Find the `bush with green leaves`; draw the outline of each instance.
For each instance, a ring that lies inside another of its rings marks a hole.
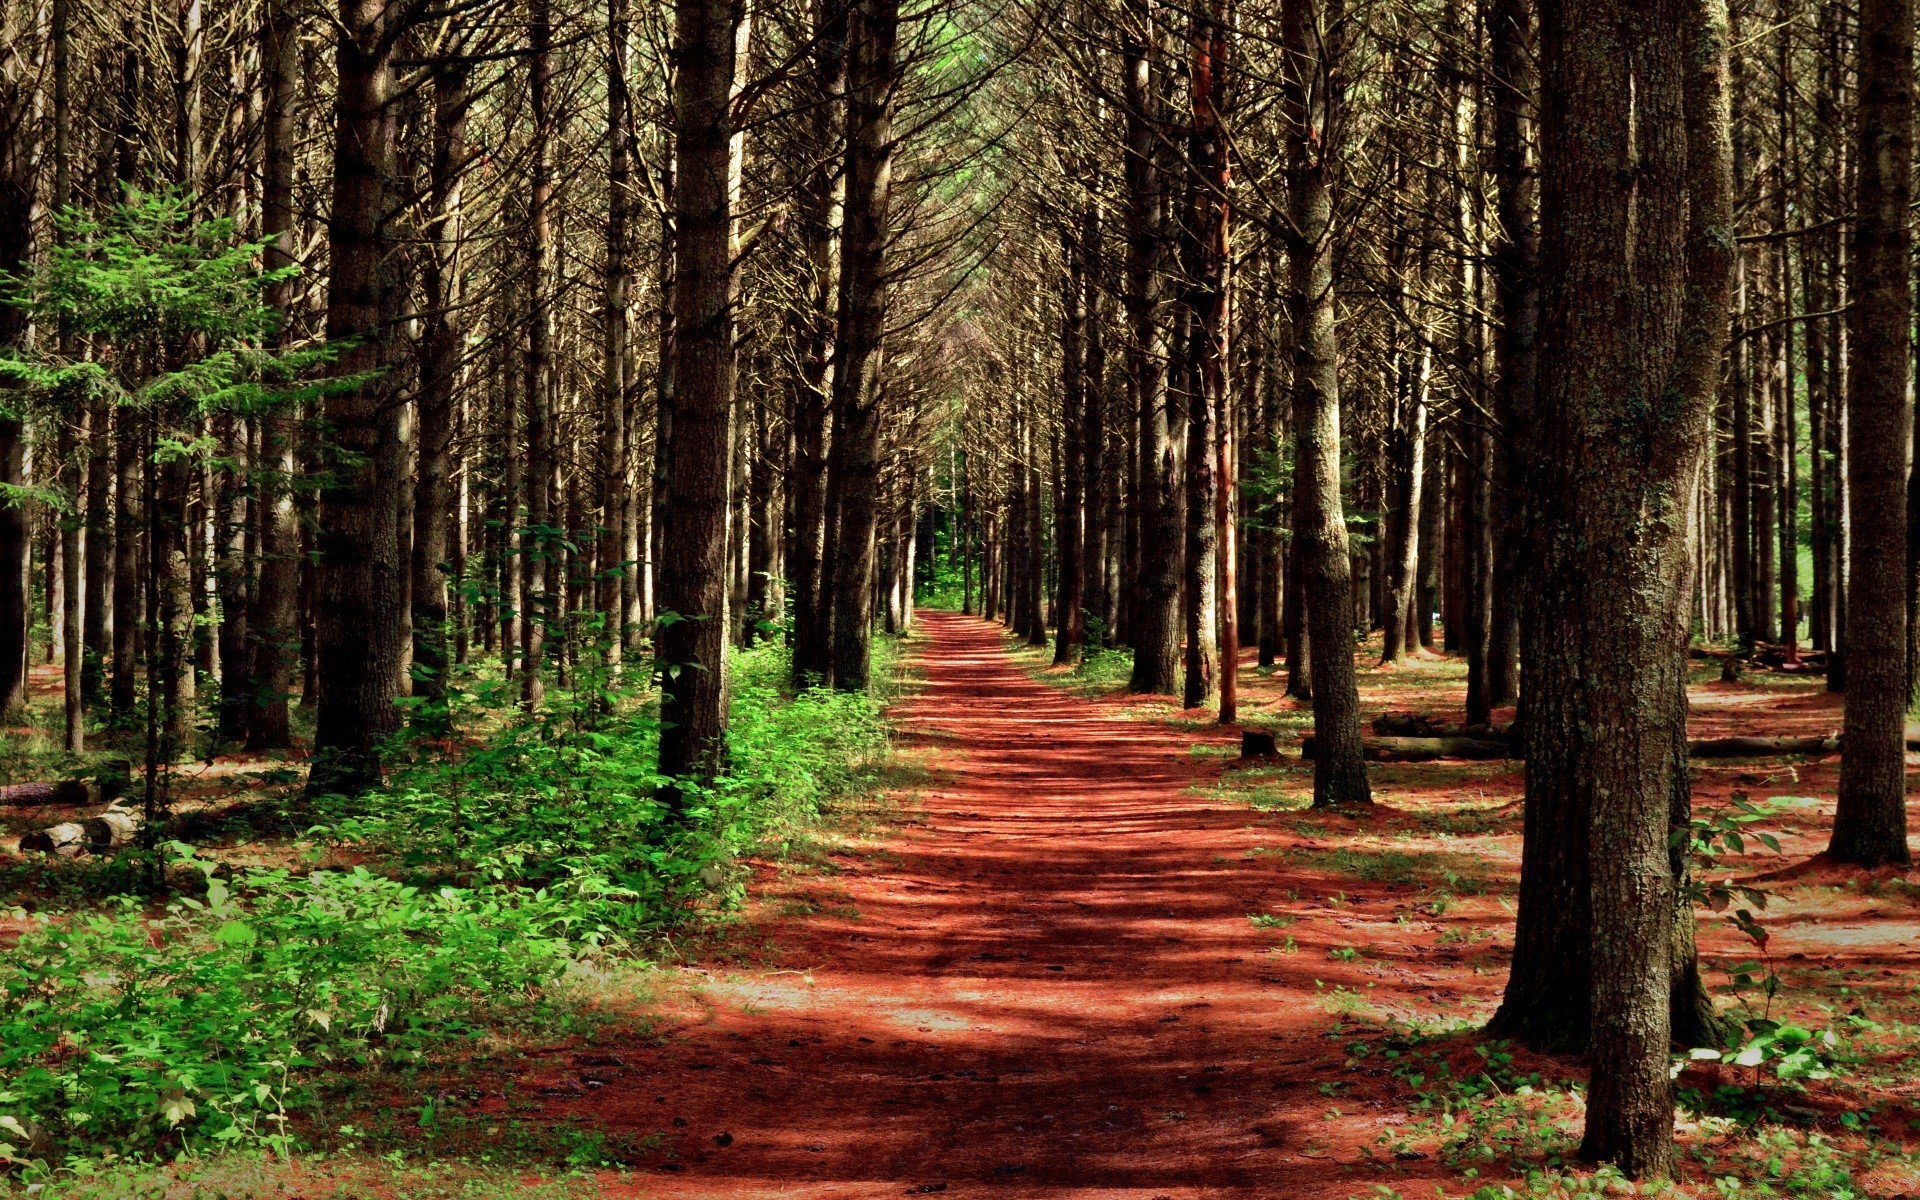
[[[234,1141],[284,1143],[286,1112],[308,1099],[306,1088],[316,1067],[339,1069],[417,1059],[436,1044],[471,1033],[490,1010],[522,1002],[565,969],[580,950],[579,898],[562,890],[417,888],[369,871],[255,870],[224,880],[189,848],[175,843],[175,854],[207,875],[203,896],[180,896],[151,916],[130,896],[99,912],[36,920],[0,966],[0,1162],[46,1161],[68,1154],[137,1153],[168,1146],[181,1150]]]
[[[158,915],[132,896],[81,912],[37,918],[0,966],[0,1164],[202,1149],[229,1143],[287,1145],[287,1113],[312,1099],[321,1073],[420,1060],[532,1002],[574,962],[739,894],[730,862],[765,841],[785,839],[840,798],[872,790],[887,747],[881,697],[816,690],[788,694],[786,649],[769,642],[734,654],[729,770],[676,814],[657,797],[657,722],[642,696],[579,687],[532,714],[521,713],[499,692],[467,697],[464,718],[482,732],[425,743],[389,787],[336,807],[323,831],[374,852],[371,863],[346,870],[226,872],[179,842],[169,850],[205,880],[202,893],[177,895]]]
[[[732,653],[728,766],[712,786],[681,785],[685,808],[676,812],[661,799],[662,778],[655,769],[659,729],[656,711],[620,688],[580,688],[532,714],[515,714],[465,742],[438,740],[382,792],[338,804],[328,832],[392,857],[408,867],[468,886],[491,881],[595,889],[598,917],[608,928],[631,932],[672,923],[690,903],[728,892],[726,864],[762,840],[814,819],[835,799],[871,789],[888,741],[880,697],[821,689],[785,692],[790,660],[784,644],[765,641]],[[469,724],[481,724],[473,710],[496,711],[495,697],[481,694],[455,706]]]

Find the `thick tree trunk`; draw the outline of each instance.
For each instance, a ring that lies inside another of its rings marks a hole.
[[[405,299],[392,237],[395,119],[389,0],[341,0],[337,36],[333,199],[329,225],[328,339],[359,339],[335,364],[340,374],[384,373],[324,399],[324,415],[336,447],[350,456],[321,493],[314,603],[318,712],[309,793],[352,793],[379,782],[381,742],[397,725],[393,699],[400,647],[391,633],[402,595],[398,517],[402,467],[398,404],[393,404],[390,368],[399,359],[398,321]]]
[[[1911,134],[1914,117],[1914,8],[1912,0],[1862,0],[1859,10],[1856,219],[1853,237],[1854,295],[1850,314],[1851,384],[1847,401],[1847,485],[1851,522],[1845,647],[1847,674],[1843,756],[1834,829],[1827,853],[1838,861],[1867,865],[1908,864],[1903,726],[1907,706],[1906,479],[1911,432]]]
[[[1331,170],[1318,131],[1338,127],[1338,52],[1333,39],[1338,23],[1318,0],[1283,0],[1281,44],[1286,57],[1282,102],[1288,152],[1290,278],[1287,302],[1294,343],[1293,400],[1295,475],[1294,536],[1300,560],[1301,592],[1307,598],[1306,630],[1311,658],[1314,731],[1321,750],[1315,760],[1314,807],[1334,807],[1372,803],[1363,755],[1352,633],[1352,567],[1341,493],[1340,401],[1333,264]]]
[[[1695,19],[1694,46],[1686,46],[1682,2],[1572,6],[1558,0],[1543,7],[1543,270],[1541,393],[1531,506],[1538,576],[1529,614],[1527,861],[1523,862],[1523,911],[1557,890],[1539,875],[1543,856],[1561,855],[1558,899],[1576,912],[1581,897],[1563,892],[1586,858],[1589,920],[1567,922],[1570,942],[1591,938],[1588,979],[1569,969],[1557,983],[1589,998],[1593,1071],[1583,1153],[1639,1176],[1662,1176],[1672,1169],[1672,1093],[1667,1073],[1675,896],[1667,834],[1673,810],[1687,613],[1689,500],[1704,447],[1713,370],[1725,333],[1725,284],[1732,239],[1724,80],[1725,23]],[[1566,960],[1539,944],[1540,931],[1569,914],[1534,912],[1522,921],[1502,1024],[1548,1033],[1571,1006],[1562,996],[1528,1012],[1525,985]],[[1678,403],[1651,405],[1646,397],[1676,394]]]
[[[889,310],[886,253],[890,234],[891,174],[893,160],[892,109],[897,83],[898,0],[857,0],[851,12],[846,161],[846,198],[838,313],[839,353],[832,391],[833,429],[829,469],[834,525],[831,677],[833,685],[843,691],[865,691],[869,681],[878,489],[881,381],[884,364],[883,334]]]
[[[735,32],[731,4],[724,0],[677,0],[675,11],[678,72],[675,82],[676,175],[672,361],[674,396],[656,646],[663,673],[659,772],[670,778],[709,781],[725,767],[728,692],[727,529],[735,359],[732,307],[730,151],[732,138],[731,90],[735,71]],[[670,799],[683,806],[690,797],[676,786]]]

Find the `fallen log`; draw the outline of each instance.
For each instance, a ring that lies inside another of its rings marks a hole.
[[[1445,760],[1485,761],[1523,758],[1523,750],[1515,742],[1459,736],[1430,737],[1370,737],[1363,740],[1363,752],[1366,760],[1384,762],[1423,762]],[[1706,759],[1835,754],[1842,747],[1838,735],[1807,737],[1731,737],[1693,740],[1689,744],[1689,757]],[[1314,735],[1303,738],[1301,758],[1312,761],[1316,753]],[[1909,731],[1908,749],[1920,750],[1920,726]]]
[[[0,805],[26,807],[55,804],[87,806],[109,803],[128,789],[130,777],[128,764],[123,761],[108,762],[93,777],[46,781],[27,782],[0,786]]]
[[[100,803],[98,784],[81,778],[55,781],[30,782],[0,786],[0,805],[27,807],[58,804],[79,806]]]
[[[141,819],[137,813],[118,807],[109,807],[105,812],[93,817],[62,823],[21,836],[19,848],[22,853],[33,852],[64,857],[74,857],[84,852],[103,853],[132,842],[139,832]]]
[[[1767,757],[1802,754],[1830,754],[1840,750],[1840,739],[1837,734],[1823,737],[1731,737],[1694,740],[1689,743],[1689,756],[1695,758]]]
[[[1505,741],[1467,737],[1377,737],[1363,739],[1363,754],[1367,760],[1385,762],[1422,762],[1452,759],[1475,761],[1501,760],[1520,757],[1514,746]],[[1303,739],[1301,757],[1311,761],[1315,756],[1315,737],[1310,735]]]
[[[1401,712],[1380,714],[1370,722],[1373,734],[1388,737],[1434,738],[1461,737],[1484,740],[1498,740],[1509,737],[1509,727],[1486,724],[1466,724],[1426,715]]]

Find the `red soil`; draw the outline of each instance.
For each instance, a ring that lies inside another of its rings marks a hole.
[[[663,1131],[673,1152],[644,1159],[642,1176],[605,1181],[610,1195],[858,1197],[945,1191],[955,1195],[1185,1197],[1228,1195],[1347,1198],[1381,1178],[1425,1196],[1447,1173],[1427,1162],[1356,1166],[1357,1148],[1380,1134],[1382,1102],[1341,1098],[1354,1115],[1328,1119],[1322,1080],[1355,1078],[1314,981],[1362,988],[1390,973],[1407,992],[1431,992],[1431,973],[1328,960],[1324,942],[1285,956],[1266,953],[1283,935],[1251,925],[1248,915],[1288,907],[1288,885],[1303,881],[1271,858],[1242,856],[1273,833],[1242,803],[1188,791],[1219,771],[1189,751],[1194,735],[1138,722],[1025,677],[1006,655],[995,627],[972,618],[929,612],[924,689],[895,713],[906,737],[936,748],[947,777],[926,790],[920,828],[887,844],[886,861],[840,877],[839,912],[775,924],[784,972],[714,973],[696,993],[701,1009],[653,1040],[553,1064],[579,1096],[551,1100],[546,1114],[632,1135]],[[1304,904],[1342,924],[1390,921],[1392,887],[1362,885],[1370,896],[1346,895],[1336,916],[1315,898]]]

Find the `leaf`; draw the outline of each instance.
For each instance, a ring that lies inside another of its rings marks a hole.
[[[231,946],[241,946],[254,944],[258,939],[258,934],[252,925],[245,921],[235,919],[223,923],[214,935],[215,943]]]
[[[161,1098],[160,1111],[165,1118],[169,1126],[177,1126],[188,1117],[196,1115],[197,1109],[193,1101],[181,1091],[177,1090]]]

